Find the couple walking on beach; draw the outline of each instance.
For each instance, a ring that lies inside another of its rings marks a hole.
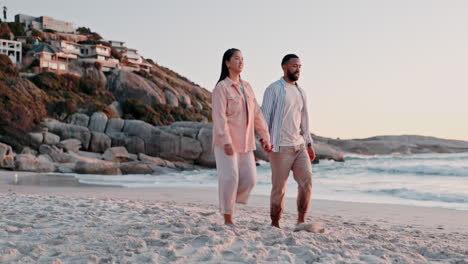
[[[297,55],[289,54],[283,58],[281,64],[284,74],[282,78],[268,86],[263,96],[262,109],[258,105],[250,84],[240,77],[244,65],[241,51],[237,49],[229,49],[223,54],[221,75],[212,95],[213,135],[213,145],[219,182],[219,194],[220,210],[224,217],[225,224],[233,224],[233,216],[236,203],[246,204],[250,194],[256,183],[256,166],[253,152],[256,148],[255,139],[255,130],[258,134],[263,148],[269,155],[272,174],[272,187],[270,201],[270,207],[271,225],[280,228],[279,223],[283,211],[287,179],[291,170],[298,185],[297,209],[298,213],[298,224],[305,222],[305,217],[309,204],[312,188],[312,172],[311,161],[315,160],[315,155],[309,130],[307,104],[305,92],[297,84],[301,69],[301,61]]]

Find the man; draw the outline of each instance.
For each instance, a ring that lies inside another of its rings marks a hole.
[[[309,205],[312,188],[312,170],[311,163],[315,158],[315,152],[312,146],[312,140],[309,130],[307,102],[305,92],[298,85],[296,81],[299,79],[301,68],[301,62],[298,56],[294,54],[288,54],[283,59],[281,63],[284,75],[281,79],[271,84],[265,91],[262,106],[262,110],[269,129],[271,141],[274,147],[269,156],[272,173],[272,183],[270,215],[272,220],[271,225],[280,228],[279,223],[284,207],[284,198],[288,176],[292,169],[294,178],[298,185],[298,194],[297,201],[298,217],[297,224],[305,223],[305,216]]]

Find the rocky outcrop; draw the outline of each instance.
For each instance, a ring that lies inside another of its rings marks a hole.
[[[321,159],[326,159],[338,161],[345,161],[343,154],[335,149],[335,148],[325,143],[321,142],[314,142],[314,149],[316,153],[316,159],[320,160]]]
[[[91,139],[91,133],[89,129],[85,127],[76,125],[62,123],[52,119],[48,119],[42,123],[52,132],[60,136],[61,140],[73,138],[80,140],[84,149],[88,149],[89,144]]]
[[[67,139],[62,141],[58,144],[57,145],[58,147],[63,149],[68,152],[78,152],[82,147],[82,143],[80,140],[71,138],[72,139]]]
[[[113,118],[108,120],[107,125],[105,132],[107,134],[115,133],[119,133],[122,131],[125,124],[125,120],[118,118]]]
[[[135,162],[129,162],[123,163],[120,165],[120,169],[123,175],[124,174],[152,174],[153,172],[153,170],[150,165],[143,163],[142,163],[138,161],[133,161]]]
[[[89,151],[93,152],[102,153],[111,147],[111,138],[105,134],[104,133],[96,132],[93,131],[89,148]]]
[[[42,143],[50,145],[54,145],[59,143],[60,142],[60,138],[59,136],[49,132],[44,132],[43,137],[43,141]]]
[[[468,142],[457,140],[449,140],[436,138],[432,137],[411,135],[405,135],[401,136],[380,136],[362,139],[357,139],[343,140],[320,137],[314,137],[314,140],[328,144],[332,146],[341,152],[353,153],[367,155],[384,155],[397,153],[402,154],[433,153],[449,153],[468,152]]]
[[[115,147],[107,149],[103,155],[104,160],[116,162],[125,162],[130,160],[130,158],[129,154],[125,148],[123,147]]]
[[[32,155],[26,154],[21,154],[16,156],[15,161],[15,169],[19,171],[43,172],[53,172],[55,169],[55,165],[47,159],[44,158],[40,156],[36,157]]]
[[[146,104],[150,106],[157,104],[167,104],[166,98],[162,89],[152,82],[136,74],[129,72],[117,69],[112,71],[108,78],[107,84],[107,88],[115,97],[120,103],[124,103],[128,99],[137,99]]]
[[[206,126],[208,127],[202,127],[199,131],[197,138],[198,139],[200,143],[202,148],[202,152],[201,154],[196,161],[196,163],[202,166],[213,167],[216,165],[215,160],[214,154],[212,150],[212,127]]]
[[[120,164],[118,163],[104,161],[96,162],[90,162],[81,161],[77,162],[74,170],[76,173],[85,174],[109,175],[118,175],[122,174],[120,168]]]
[[[31,138],[32,142],[33,142],[38,145],[43,143],[44,139],[43,133],[29,133],[29,137]]]
[[[76,113],[72,115],[71,115],[67,118],[67,122],[70,124],[75,125],[86,127],[88,127],[89,121],[90,119],[88,115],[80,113]]]
[[[0,159],[4,157],[4,156],[11,155],[13,154],[13,150],[12,150],[11,146],[10,146],[6,144],[0,143]]]
[[[14,159],[14,154],[12,150],[11,146],[1,143],[0,144],[0,168],[7,169],[13,169],[15,168]]]

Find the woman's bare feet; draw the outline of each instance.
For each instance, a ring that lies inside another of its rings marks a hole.
[[[224,220],[226,225],[234,225],[234,223],[232,219],[232,215],[230,214],[224,214]]]

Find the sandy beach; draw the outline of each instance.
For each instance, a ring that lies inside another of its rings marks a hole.
[[[88,186],[80,184],[72,177],[45,175],[18,172],[18,184],[12,184],[15,172],[0,171],[0,263],[245,263],[468,263],[468,212],[435,208],[330,201],[313,199],[307,221],[321,225],[325,229],[325,233],[295,232],[295,200],[288,199],[281,229],[269,227],[268,196],[252,196],[248,206],[238,206],[235,227],[223,225],[217,207],[217,189],[191,189],[123,188]]]

